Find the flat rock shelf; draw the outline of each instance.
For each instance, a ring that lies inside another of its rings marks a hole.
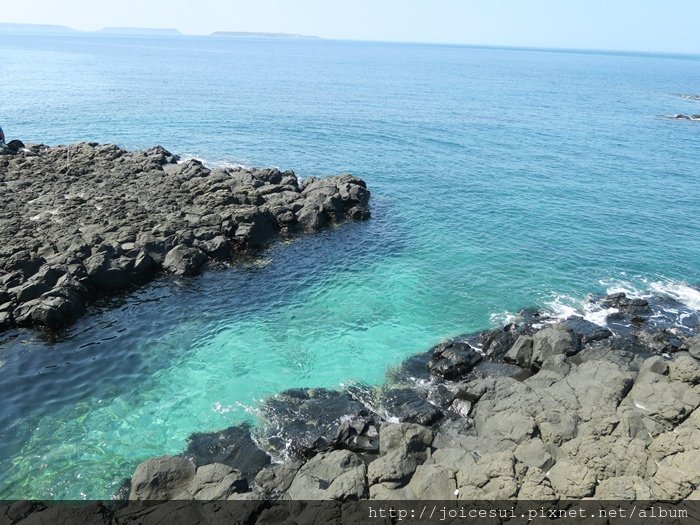
[[[243,253],[263,248],[277,237],[288,237],[300,232],[313,232],[331,224],[369,218],[369,192],[364,181],[349,174],[320,178],[311,177],[300,181],[292,171],[238,167],[211,170],[197,160],[183,161],[160,146],[132,153],[113,144],[83,143],[65,146],[32,145],[0,155],[0,330],[20,326],[56,330],[73,323],[95,299],[128,289],[132,285],[146,283],[162,270],[176,275],[195,275],[207,266],[222,265]]]

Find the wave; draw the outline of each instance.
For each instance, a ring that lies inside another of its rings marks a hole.
[[[592,294],[582,298],[552,292],[551,298],[544,303],[543,313],[545,317],[544,323],[560,322],[573,316],[577,316],[597,325],[611,328],[611,321],[624,326],[624,312],[609,299],[610,295],[623,294],[628,299],[632,300],[636,299],[646,301],[649,312],[645,315],[648,323],[658,329],[678,329],[684,331],[695,330],[700,324],[700,288],[681,281],[669,279],[656,280],[642,279],[636,281],[628,280],[600,281],[605,290],[605,294]],[[628,316],[633,321],[633,316]],[[632,324],[627,322],[627,327]]]
[[[225,160],[217,160],[207,159],[188,153],[183,153],[176,163],[181,164],[190,160],[195,160],[202,163],[206,167],[210,169],[236,168],[253,169],[253,166],[242,163],[238,163]]]

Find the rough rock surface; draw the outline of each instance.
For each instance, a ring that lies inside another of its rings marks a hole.
[[[369,218],[369,193],[363,180],[349,175],[299,181],[293,172],[274,169],[230,168],[211,170],[195,159],[182,162],[160,146],[130,153],[114,145],[82,143],[65,146],[32,145],[0,155],[0,329],[26,325],[55,330],[74,322],[97,297],[129,288],[132,284],[145,283],[161,270],[183,276],[196,274],[208,264],[220,264],[231,260],[239,252],[264,247],[278,235],[288,236],[300,231],[312,232],[332,223]]]

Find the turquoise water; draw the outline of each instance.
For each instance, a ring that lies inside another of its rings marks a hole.
[[[97,308],[68,331],[52,339],[26,331],[0,334],[0,498],[108,498],[139,462],[152,456],[181,451],[190,433],[218,429],[255,416],[255,405],[264,397],[294,386],[335,387],[355,381],[380,383],[387,368],[445,338],[489,326],[521,307],[534,305],[556,309],[577,307],[587,293],[622,285],[663,289],[692,302],[700,276],[699,123],[660,118],[672,113],[700,113],[700,102],[678,98],[679,93],[700,93],[700,57],[544,51],[301,40],[223,40],[199,38],[35,37],[0,35],[0,119],[8,137],[52,144],[92,140],[141,149],[158,143],[179,154],[201,158],[212,165],[235,163],[292,168],[302,177],[348,171],[366,179],[372,191],[373,219],[274,246],[253,262],[190,280],[159,279],[155,284]]]

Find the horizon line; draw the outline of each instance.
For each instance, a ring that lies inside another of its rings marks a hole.
[[[686,51],[622,49],[575,47],[551,47],[521,44],[487,44],[445,41],[439,42],[434,41],[406,40],[385,40],[354,38],[325,37],[277,31],[261,31],[215,30],[209,33],[186,33],[178,28],[168,27],[107,26],[94,30],[76,29],[67,25],[55,24],[49,24],[0,22],[0,36],[13,33],[1,31],[3,26],[28,27],[67,30],[67,32],[50,36],[71,36],[96,35],[130,37],[164,37],[209,38],[221,34],[230,34],[233,38],[237,35],[249,38],[268,38],[272,37],[281,38],[317,40],[344,42],[445,46],[517,50],[560,52],[620,53],[646,55],[651,54],[689,56],[700,56],[700,52]],[[127,34],[128,30],[152,32],[170,32],[170,35]],[[117,30],[126,31],[122,34],[111,33],[105,30]],[[15,34],[22,33],[18,30]]]

